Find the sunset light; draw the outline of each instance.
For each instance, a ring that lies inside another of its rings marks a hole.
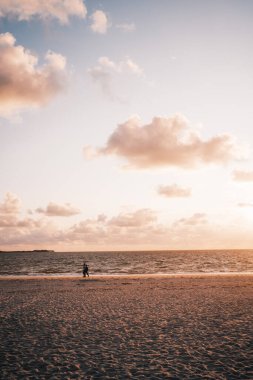
[[[226,380],[253,379],[252,342],[253,319],[252,298],[253,274],[253,0],[0,0],[0,299],[1,321],[0,338],[1,380],[68,380]]]
[[[253,187],[252,134],[252,32],[252,2],[248,1],[157,1],[121,2],[110,0],[102,5],[96,1],[71,0],[67,2],[55,1],[0,1],[0,127],[1,155],[0,166],[1,178],[0,201],[0,250],[52,249],[60,251],[79,250],[185,249],[234,248],[253,248],[252,191]]]

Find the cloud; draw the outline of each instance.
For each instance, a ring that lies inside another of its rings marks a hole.
[[[90,146],[85,146],[83,149],[83,154],[85,158],[85,159],[90,160],[94,158],[98,157],[98,154],[96,149]]]
[[[94,83],[98,84],[104,94],[112,100],[119,100],[117,96],[114,96],[113,83],[114,78],[118,83],[120,78],[124,77],[126,75],[133,75],[139,77],[143,77],[143,71],[141,67],[135,62],[131,58],[127,57],[126,59],[116,62],[112,60],[106,56],[101,56],[98,60],[96,65],[88,70],[88,72],[94,82]]]
[[[29,218],[20,219],[19,217],[21,212],[21,200],[14,194],[10,192],[7,192],[4,197],[4,199],[0,204],[0,228],[19,228],[17,229],[30,228],[36,226],[38,226],[40,223]]]
[[[106,34],[107,31],[110,26],[109,21],[107,16],[104,11],[98,10],[97,9],[90,17],[91,21],[92,19],[91,30],[95,33],[102,34]]]
[[[16,228],[20,230],[21,229],[26,229],[37,228],[41,227],[41,221],[35,220],[31,218],[18,219],[18,217],[10,216],[12,217],[5,217],[1,218],[0,223],[0,228]]]
[[[1,58],[0,63],[0,116],[7,117],[23,108],[34,106],[39,106],[45,104],[65,87],[66,83],[66,73],[65,69],[66,63],[65,57],[50,51],[46,54],[45,59],[46,63],[42,66],[38,66],[38,58],[28,50],[20,45],[15,45],[16,40],[11,33],[0,34],[0,54]]]
[[[98,59],[98,61],[99,67],[104,68],[111,69],[115,71],[119,71],[119,65],[118,65],[107,57],[108,56],[103,56]]]
[[[88,70],[88,72],[90,75],[93,81],[98,84],[102,91],[104,95],[105,95],[111,99],[113,100],[114,98],[113,92],[111,86],[112,88],[112,85],[111,80],[112,82],[111,74],[102,68],[98,66]]]
[[[2,214],[2,216],[8,214],[15,214],[19,213],[21,206],[21,202],[19,198],[16,195],[9,192],[8,192],[5,194],[4,201],[0,203],[0,214]]]
[[[153,210],[147,209],[141,209],[131,213],[122,213],[115,217],[110,220],[109,220],[108,224],[113,226],[120,227],[140,227],[146,225],[148,225],[153,222],[157,219],[155,214]]]
[[[191,216],[187,218],[182,218],[178,220],[173,224],[177,226],[179,225],[188,226],[194,226],[198,225],[205,224],[207,223],[206,214],[204,213],[196,213]]]
[[[44,1],[38,0],[5,0],[0,2],[0,17],[8,17],[12,18],[14,17],[21,21],[22,19],[27,21],[35,17],[37,17],[43,20],[48,19],[57,19],[60,23],[64,24],[68,23],[71,16],[75,16],[81,18],[85,18],[87,13],[86,7],[82,0],[48,0]]]
[[[253,180],[253,171],[245,171],[235,170],[233,173],[233,177],[234,181],[241,182],[252,182]]]
[[[253,203],[247,202],[240,202],[242,203],[238,203],[238,207],[246,208],[249,207],[253,207]]]
[[[50,218],[37,218],[33,216],[21,218],[19,202],[14,201],[17,197],[6,196],[1,203],[0,220],[0,250],[44,249],[67,250],[84,250],[91,249],[95,250],[116,249],[126,250],[133,249],[193,249],[247,248],[253,244],[252,225],[234,223],[227,225],[209,223],[207,214],[201,213],[196,213],[190,216],[165,224],[160,224],[155,211],[147,208],[131,211],[121,212],[114,216],[108,216],[101,214],[94,218],[86,219],[68,227],[61,228],[53,223]]]
[[[135,24],[133,23],[120,23],[122,24],[118,24],[115,26],[116,28],[121,30],[125,32],[132,32],[136,30]]]
[[[23,220],[19,221],[14,225],[8,227],[4,227],[0,226],[0,245],[2,250],[20,250],[47,249],[51,249],[51,244],[56,245],[60,242],[63,237],[62,232],[58,231],[56,227],[48,223],[46,223],[42,220],[33,220],[28,218]]]
[[[143,71],[135,62],[128,58],[125,62],[123,60],[122,64],[123,66],[125,65],[128,70],[133,73],[138,75],[142,75],[143,73]]]
[[[121,213],[114,217],[109,218],[104,215],[100,215],[95,219],[88,219],[77,224],[72,228],[72,232],[77,234],[101,232],[102,231],[106,232],[106,234],[110,234],[109,231],[122,231],[126,229],[132,230],[135,228],[140,228],[149,226],[157,220],[155,212],[149,209],[141,209],[131,212]]]
[[[8,193],[0,204],[0,249],[39,249],[43,248],[62,249],[74,249],[74,247],[91,247],[95,248],[116,247],[127,247],[135,245],[137,247],[143,244],[150,244],[154,240],[158,245],[163,229],[157,223],[156,213],[150,209],[141,209],[130,212],[122,212],[112,217],[100,214],[93,219],[85,219],[69,227],[61,228],[58,227],[46,218],[37,218],[34,214],[24,218],[20,218],[20,202],[17,197]],[[37,209],[38,214],[53,216],[69,216],[79,211],[68,204],[63,206],[58,205],[51,202],[46,209]]]
[[[152,240],[158,243],[161,235],[161,228],[157,225],[156,220],[157,220],[155,212],[149,209],[140,209],[135,211],[122,213],[110,218],[104,216],[93,219],[86,219],[73,226],[66,234],[68,240],[77,243],[75,244],[85,243],[92,246],[103,247],[117,247],[121,246],[121,248],[134,245],[139,246],[145,244],[149,244]]]
[[[21,203],[20,199],[15,195],[9,192],[5,195],[4,199],[0,204],[0,250],[9,250],[13,249],[17,250],[41,248],[47,248],[53,241],[55,245],[64,238],[64,232],[59,230],[55,225],[48,221],[48,218],[39,218],[22,216]]]
[[[196,213],[188,217],[179,219],[173,223],[167,224],[159,224],[154,211],[150,209],[142,209],[131,212],[121,213],[111,218],[105,217],[102,220],[98,218],[84,220],[70,228],[65,234],[65,242],[75,245],[80,248],[84,246],[93,249],[130,249],[205,249],[226,247],[230,247],[231,238],[235,244],[234,246],[238,246],[242,232],[238,229],[235,231],[228,226],[221,226],[208,223],[207,215],[203,213]],[[247,234],[247,239],[253,241],[252,237]]]
[[[115,62],[106,56],[101,56],[98,60],[98,65],[94,67],[98,67],[101,69],[110,71],[117,73],[130,73],[138,75],[142,75],[143,71],[138,64],[128,57],[125,59],[118,62]]]
[[[79,214],[80,212],[80,210],[76,208],[75,208],[68,203],[61,205],[51,202],[50,202],[46,208],[47,209],[39,208],[36,211],[36,212],[41,213],[47,216],[54,216],[67,217]]]
[[[154,117],[151,123],[142,126],[138,118],[131,118],[124,123],[119,125],[109,138],[105,146],[96,150],[99,155],[114,155],[125,158],[128,163],[128,167],[140,169],[169,166],[185,168],[193,168],[200,164],[224,164],[232,160],[239,158],[239,148],[236,144],[233,137],[228,134],[219,135],[206,140],[201,139],[197,132],[190,127],[188,121],[179,115],[168,118],[160,117]]]
[[[169,198],[172,197],[189,197],[191,194],[191,189],[186,188],[182,188],[180,187],[176,184],[171,184],[173,185],[163,186],[159,186],[158,190],[158,194]]]

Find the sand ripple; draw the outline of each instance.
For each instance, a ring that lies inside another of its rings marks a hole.
[[[193,278],[103,279],[95,281],[77,279],[51,280],[1,281],[1,316],[2,324],[0,336],[1,361],[2,365],[1,379],[161,379],[253,379],[253,305],[252,294],[253,276],[238,278],[213,277]]]

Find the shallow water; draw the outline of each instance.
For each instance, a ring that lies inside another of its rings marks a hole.
[[[113,275],[136,274],[173,274],[196,273],[253,273],[253,250],[209,250],[204,251],[158,251],[136,252],[66,252],[62,253],[58,252],[0,252],[0,276],[21,275],[33,276],[50,275],[76,275],[81,274],[83,262],[87,261],[92,275]]]

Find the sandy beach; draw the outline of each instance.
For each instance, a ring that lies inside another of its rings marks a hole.
[[[119,277],[61,278],[1,279],[1,331],[0,335],[1,365],[1,379],[186,379],[253,379],[253,275],[209,275],[191,276],[129,276]]]

